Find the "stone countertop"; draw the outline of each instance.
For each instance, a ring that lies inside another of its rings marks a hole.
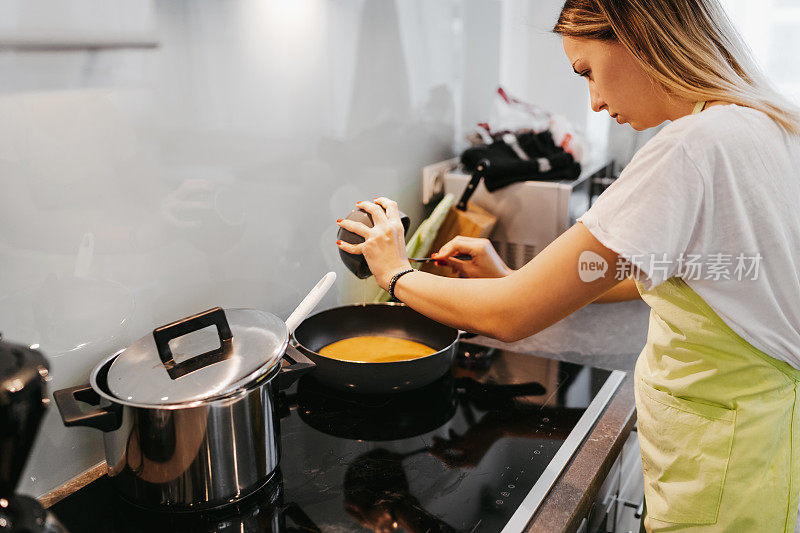
[[[620,452],[635,422],[635,409],[632,374],[636,359],[646,340],[649,315],[649,307],[641,300],[604,304],[590,304],[536,335],[513,343],[503,343],[483,336],[469,340],[474,343],[613,370],[627,371],[628,375],[619,388],[587,437],[563,471],[528,525],[528,531],[535,532],[575,531],[588,513],[600,487]]]
[[[469,342],[576,363],[612,370],[633,371],[636,359],[645,343],[650,309],[643,300],[636,300],[626,302],[595,304],[590,304],[535,335],[513,343],[505,343],[486,337],[477,337]]]

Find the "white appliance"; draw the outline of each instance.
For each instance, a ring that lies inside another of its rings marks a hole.
[[[583,171],[577,179],[554,181],[529,181],[511,184],[490,194],[482,182],[469,200],[498,217],[497,223],[489,238],[505,262],[512,268],[518,268],[524,265],[575,222],[590,206],[593,182],[603,183],[609,168],[608,160],[583,165]],[[470,180],[471,175],[460,166],[458,157],[427,166],[423,170],[423,203],[429,203],[442,193],[450,193],[459,198]]]

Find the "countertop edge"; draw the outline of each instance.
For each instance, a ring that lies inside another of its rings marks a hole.
[[[47,493],[37,498],[43,507],[49,508],[68,496],[101,477],[107,472],[107,464],[104,460]]]
[[[587,437],[576,452],[528,524],[527,532],[576,531],[584,517],[589,514],[591,505],[607,475],[620,453],[636,421],[635,401],[632,386],[632,377],[629,373]]]

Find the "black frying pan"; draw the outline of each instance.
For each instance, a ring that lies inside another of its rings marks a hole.
[[[397,392],[418,388],[431,383],[445,374],[451,367],[458,339],[465,334],[458,330],[433,321],[403,304],[385,303],[343,306],[326,310],[309,317],[295,329],[294,338],[298,344],[297,348],[317,365],[313,373],[315,379],[329,386],[342,390],[369,394]],[[387,336],[407,339],[419,342],[437,350],[434,354],[406,361],[388,362],[356,362],[336,360],[319,354],[320,349],[334,342],[348,338],[369,335]]]

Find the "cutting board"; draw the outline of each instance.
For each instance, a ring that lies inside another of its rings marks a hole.
[[[442,225],[430,250],[437,251],[445,244],[458,235],[469,237],[484,238],[489,236],[497,221],[497,217],[480,207],[467,201],[465,211],[452,206]],[[448,267],[437,266],[433,262],[424,264],[421,270],[443,276],[450,277],[458,277],[458,274]]]

